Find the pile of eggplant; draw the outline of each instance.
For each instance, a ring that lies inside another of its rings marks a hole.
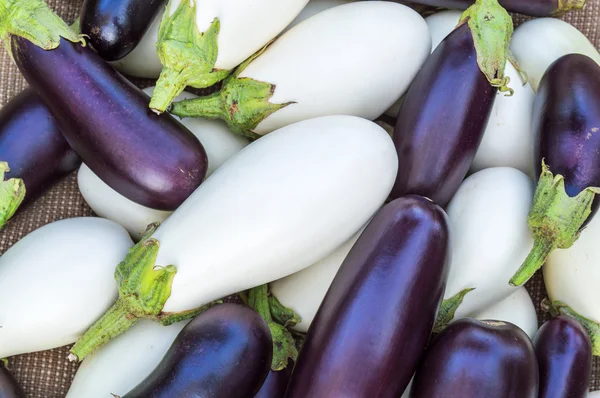
[[[593,355],[600,356],[599,263],[600,149],[600,54],[582,33],[556,16],[584,7],[585,0],[414,0],[409,6],[397,0],[84,0],[79,21],[70,27],[42,0],[0,0],[0,39],[29,86],[0,109],[0,229],[59,180],[77,170],[79,191],[98,217],[73,218],[50,223],[28,234],[0,256],[0,359],[0,397],[26,396],[11,373],[11,357],[72,344],[68,360],[82,362],[66,397],[340,398],[512,398],[589,397]],[[523,285],[542,267],[548,298],[535,304]],[[515,29],[509,11],[536,17]],[[141,90],[129,80],[133,77],[155,79],[155,86]],[[549,314],[539,330],[537,311]]]

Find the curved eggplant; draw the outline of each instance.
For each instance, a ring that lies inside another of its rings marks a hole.
[[[549,17],[547,16],[559,17],[572,10],[582,9],[587,0],[569,0],[565,1],[561,0],[498,0],[501,6],[512,12],[535,17]],[[452,9],[466,9],[474,3],[474,0],[410,0],[411,2],[431,6]]]
[[[277,371],[270,370],[268,375],[264,383],[259,391],[254,398],[283,398],[285,394],[293,368],[293,364],[288,364],[288,366],[281,370]]]
[[[551,251],[557,248],[570,248],[577,239],[583,228],[594,216],[600,205],[595,196],[600,190],[600,66],[589,57],[577,54],[570,54],[560,58],[549,67],[539,85],[534,106],[533,129],[535,136],[535,158],[538,183],[527,221],[534,237],[534,246],[526,260],[510,281],[512,285],[520,285],[527,281],[542,265]]]
[[[114,61],[122,58],[128,54],[134,49],[148,29],[161,8],[165,4],[166,0],[84,0],[81,16],[81,31],[88,36],[92,46],[102,58],[108,61]]]
[[[268,374],[271,362],[272,350],[272,342],[269,330],[263,319],[254,311],[247,307],[234,304],[222,304],[203,312],[183,328],[162,361],[148,377],[122,398],[135,398],[139,397],[154,398],[191,398],[195,397],[228,398],[252,398],[260,388]]]
[[[408,384],[428,341],[443,294],[448,268],[450,246],[447,217],[441,208],[427,199],[416,196],[408,196],[396,200],[385,206],[370,222],[344,261],[310,327],[291,378],[286,398],[357,396],[362,397],[399,397]]]
[[[10,100],[0,111],[0,160],[7,162],[10,168],[7,177],[12,178],[21,178],[24,182],[26,190],[25,197],[23,204],[31,202],[40,196],[56,182],[77,168],[81,162],[79,158],[66,141],[60,131],[54,118],[37,94],[29,87]]]
[[[417,194],[430,198],[443,207],[447,204],[457,190],[468,171],[481,141],[494,101],[497,89],[493,88],[479,68],[472,33],[466,23],[458,27],[443,40],[427,60],[410,87],[404,98],[399,114],[393,137],[399,157],[399,171],[392,193],[393,199],[408,194]]]
[[[437,336],[428,348],[419,365],[411,389],[410,398],[477,398],[481,397],[492,398],[538,398],[538,369],[533,345],[525,333],[517,327],[509,323],[498,321],[480,321],[469,318],[464,318],[453,323]]]
[[[207,158],[202,146],[193,134],[169,115],[154,115],[148,109],[149,97],[124,78],[89,48],[61,39],[59,46],[52,50],[44,50],[28,40],[17,36],[11,36],[12,54],[20,70],[28,82],[38,93],[56,119],[61,130],[70,145],[99,177],[115,190],[138,204],[161,210],[174,210],[201,184],[207,169]]]
[[[25,398],[25,394],[12,375],[4,366],[0,365],[0,398]]]
[[[583,326],[575,319],[561,315],[547,322],[541,327],[536,335],[534,342],[539,368],[540,381],[539,398],[585,398],[589,387],[592,363],[592,349],[589,337]]]

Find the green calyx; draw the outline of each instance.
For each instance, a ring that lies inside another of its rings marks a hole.
[[[592,347],[592,354],[595,356],[600,356],[600,324],[583,316],[575,311],[566,304],[560,301],[551,301],[545,298],[542,303],[542,308],[553,316],[564,315],[572,318],[578,321],[586,330],[590,339]]]
[[[210,119],[220,119],[225,121],[232,132],[254,139],[261,137],[253,131],[262,121],[275,112],[293,103],[274,104],[269,101],[275,92],[276,86],[270,83],[259,81],[249,78],[242,78],[238,77],[243,70],[268,47],[265,46],[239,66],[234,73],[224,81],[221,90],[211,95],[182,101],[174,103],[169,112],[181,117],[202,117]]]
[[[61,38],[74,42],[79,42],[85,46],[85,41],[83,36],[74,32],[65,22],[52,11],[44,1],[40,0],[0,0],[0,38],[12,58],[12,53],[10,41],[10,36],[17,36],[25,38],[44,50],[52,50],[59,46]]]
[[[462,303],[466,295],[470,292],[476,289],[474,288],[466,288],[455,295],[447,299],[444,299],[441,304],[433,329],[433,333],[439,333],[444,330],[453,319],[458,308]]]
[[[16,212],[24,199],[26,191],[25,185],[22,179],[17,178],[13,178],[6,180],[4,179],[5,173],[10,171],[8,163],[4,162],[0,162],[0,228],[2,228],[6,223]]]
[[[188,86],[199,88],[209,87],[224,79],[231,73],[227,70],[218,70],[214,69],[218,54],[218,37],[220,29],[220,22],[217,17],[205,32],[199,32],[196,20],[196,0],[182,0],[172,16],[169,12],[171,1],[169,4],[161,22],[156,47],[163,68],[152,97],[149,107],[157,113],[165,112],[174,99]]]
[[[495,0],[475,0],[477,1],[462,14],[460,23],[467,23],[472,33],[479,67],[482,72],[492,86],[498,88],[500,92],[504,92],[509,96],[513,94],[513,90],[508,87],[509,77],[504,75],[505,66],[508,58],[510,41],[513,31],[513,24],[512,19],[506,10]]]
[[[554,176],[542,160],[542,172],[540,176],[528,217],[528,224],[533,236],[534,242],[533,248],[519,269],[509,282],[513,286],[520,286],[530,279],[534,274],[544,263],[551,251],[557,248],[564,249],[571,247],[578,238],[581,232],[581,228],[591,213],[591,208],[595,195],[600,193],[600,187],[589,187],[580,192],[577,196],[571,197],[565,192],[564,177],[559,174]]]
[[[567,13],[573,10],[578,10],[583,9],[586,3],[586,0],[558,0],[558,6],[556,11],[552,15],[552,17],[561,17]]]
[[[296,347],[296,342],[292,333],[288,328],[293,326],[300,322],[300,317],[292,310],[282,305],[274,296],[270,295],[269,290],[267,285],[261,285],[239,295],[245,303],[259,313],[261,317],[265,320],[270,330],[273,342],[273,356],[271,368],[274,371],[279,371],[287,367],[289,358],[296,362],[298,351]]]

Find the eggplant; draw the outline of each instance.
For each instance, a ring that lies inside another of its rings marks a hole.
[[[0,398],[25,398],[25,394],[12,375],[4,366],[0,365]]]
[[[600,203],[595,197],[600,190],[600,66],[588,56],[577,54],[570,54],[557,59],[546,71],[539,85],[535,100],[533,122],[535,159],[538,182],[528,218],[528,224],[534,238],[534,246],[526,259],[510,281],[511,285],[522,285],[542,266],[550,252],[557,248],[570,248],[599,209]]]
[[[428,199],[416,196],[407,196],[389,203],[374,217],[351,250],[338,271],[308,331],[291,378],[286,397],[291,398],[320,397],[399,397],[409,382],[428,342],[443,295],[448,269],[450,247],[447,217],[442,209]]]
[[[293,364],[288,363],[288,366],[283,369],[278,371],[270,370],[268,375],[264,383],[259,391],[254,398],[283,398],[285,394],[293,368]]]
[[[37,94],[32,89],[27,88],[10,100],[0,111],[0,160],[7,162],[10,168],[7,176],[13,178],[21,178],[25,185],[26,191],[22,206],[35,200],[61,178],[75,170],[80,165],[81,160],[68,144],[61,133],[53,116]]]
[[[166,1],[162,0],[84,0],[80,19],[82,33],[88,36],[90,43],[102,58],[108,61],[116,61],[126,56],[135,48]]]
[[[538,369],[533,345],[525,333],[513,324],[499,321],[480,321],[470,318],[463,318],[453,323],[437,336],[428,348],[419,365],[411,389],[410,398],[477,398],[481,397],[492,398],[538,398]]]
[[[584,7],[586,0],[499,0],[500,5],[508,11],[525,15],[537,17],[559,17],[572,10],[578,10]],[[410,0],[414,3],[437,7],[452,9],[466,9],[474,3],[474,0]]]
[[[592,365],[592,347],[587,333],[583,326],[576,320],[570,317],[560,315],[542,325],[535,337],[534,344],[539,367],[540,381],[539,398],[585,398],[589,387]]]
[[[263,319],[253,310],[245,306],[234,304],[221,304],[203,312],[183,328],[163,359],[151,374],[122,398],[169,398],[203,397],[220,398],[252,398],[260,388],[268,374],[271,362],[272,350],[272,342],[269,330]]]
[[[392,198],[396,198],[409,194],[415,194],[427,197],[444,207],[454,195],[468,171],[482,139],[497,91],[489,82],[478,66],[476,51],[472,32],[467,23],[463,23],[448,35],[438,46],[425,63],[412,83],[402,103],[393,135],[396,148],[399,158],[399,168],[397,177],[392,193]]]

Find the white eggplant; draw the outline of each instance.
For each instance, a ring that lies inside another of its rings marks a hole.
[[[396,176],[398,159],[391,138],[382,128],[367,120],[349,116],[328,116],[293,124],[253,143],[233,157],[202,184],[153,234],[135,247],[117,269],[117,279],[122,294],[117,302],[78,343],[72,350],[74,356],[81,359],[95,348],[130,327],[135,321],[129,314],[156,318],[162,314],[177,316],[180,312],[191,311],[216,299],[270,282],[303,269],[329,254],[358,231],[372,216],[387,198]]]
[[[533,183],[524,173],[512,168],[490,168],[471,175],[462,184],[447,208],[451,229],[453,233],[453,255],[440,318],[440,327],[452,320],[473,315],[509,296],[517,289],[507,283],[532,248],[532,237],[527,225],[527,217],[533,194]],[[466,294],[461,302],[461,293]]]
[[[88,357],[84,360],[78,370],[67,394],[67,398],[104,398],[112,396],[123,396],[151,373],[161,361],[174,340],[187,322],[179,322],[169,326],[163,326],[149,320],[142,320],[131,328],[129,332],[114,339],[104,347]]]
[[[0,354],[1,358],[13,355],[50,349],[72,343],[103,313],[107,310],[117,297],[117,291],[114,280],[114,269],[133,243],[125,230],[117,224],[100,218],[87,217],[62,220],[44,226],[25,236],[0,257]]]
[[[135,240],[139,240],[150,223],[157,222],[163,222],[172,212],[152,209],[138,204],[119,194],[105,183],[83,163],[78,172],[78,183],[80,191],[88,204],[98,216],[117,222],[126,228]],[[186,119],[181,122],[196,135],[202,143],[207,154],[208,162],[207,176],[211,174],[228,159],[247,145],[248,140],[229,131],[227,127],[223,122],[200,119]],[[185,92],[178,97],[182,99],[197,98],[193,94]],[[153,93],[153,88],[148,88],[144,90],[149,96]]]
[[[225,119],[234,133],[263,135],[294,122],[319,116],[341,114],[357,116],[373,120],[378,117],[404,93],[430,52],[430,39],[426,23],[418,13],[406,6],[386,1],[359,1],[332,8],[313,16],[288,31],[231,79],[227,80],[221,91],[210,96],[174,104],[173,113],[183,117],[196,116]]]
[[[600,64],[600,55],[598,51],[585,35],[567,22],[554,18],[540,18],[525,22],[514,31],[511,42],[510,47],[521,68],[527,75],[531,87],[536,90],[543,75],[548,67],[559,58],[570,53],[576,53],[586,55]]]

